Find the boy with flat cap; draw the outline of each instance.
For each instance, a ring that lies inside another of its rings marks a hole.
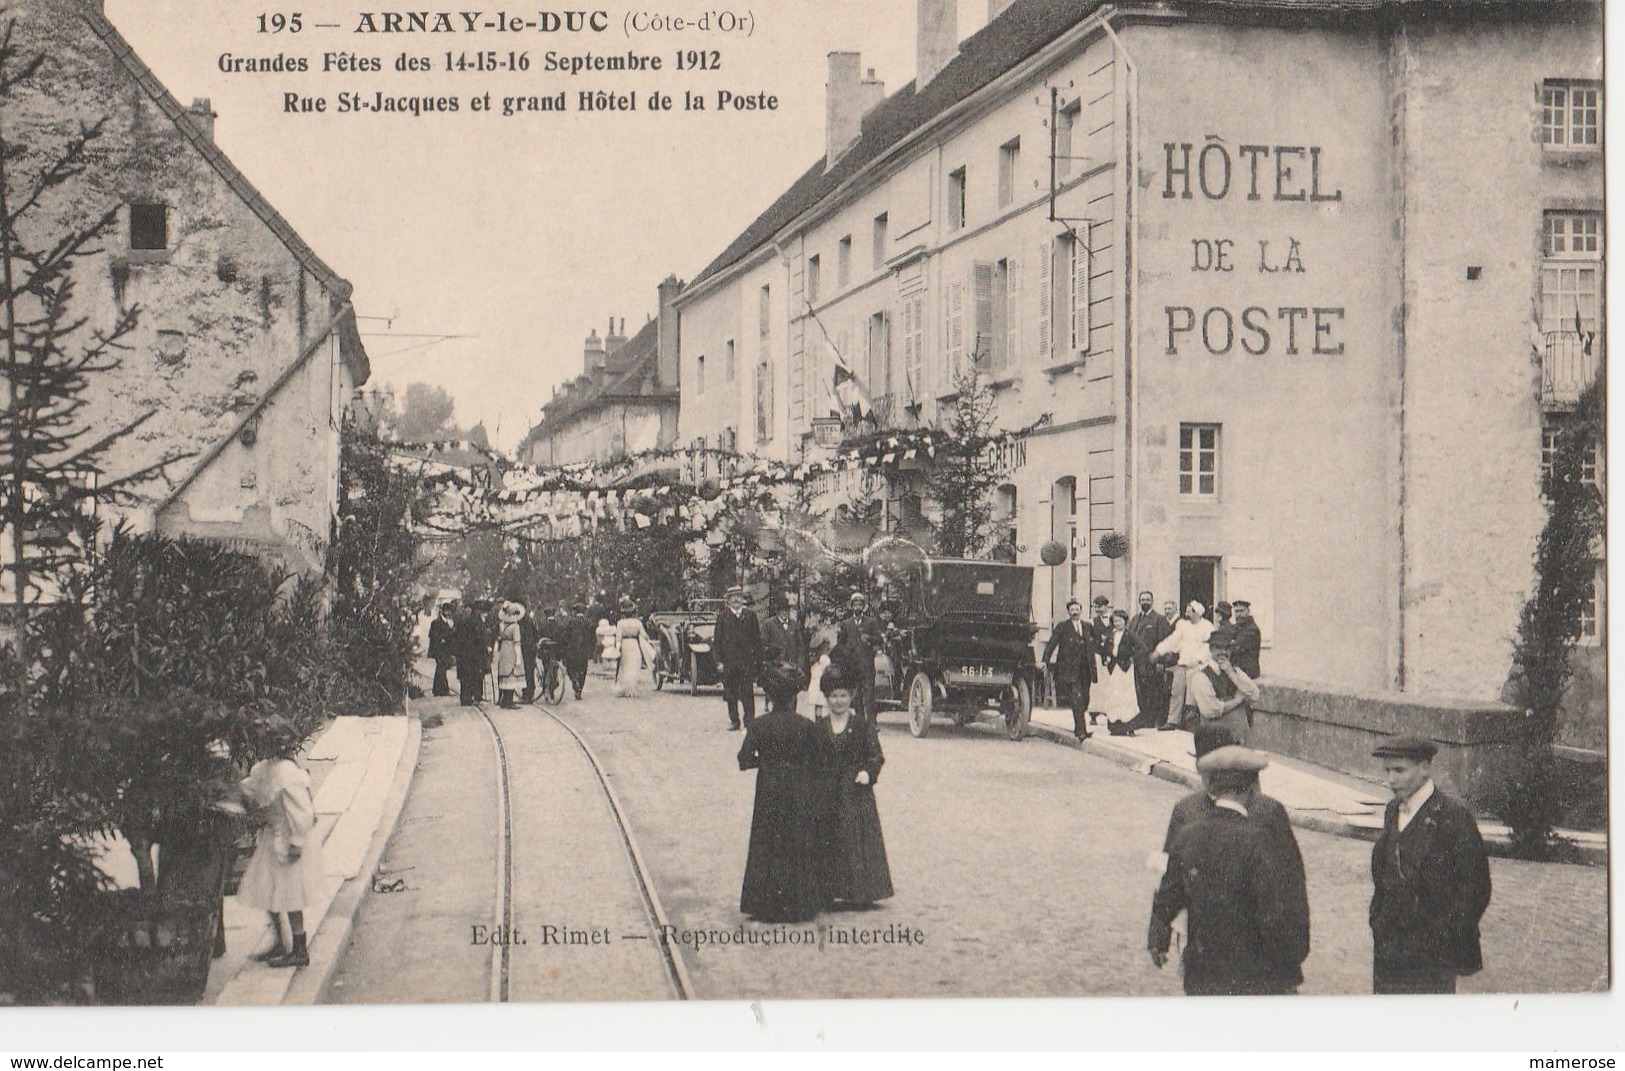
[[[1298,848],[1287,811],[1281,803],[1261,791],[1258,778],[1255,772],[1246,786],[1248,793],[1244,803],[1251,819],[1265,826],[1291,843],[1293,852],[1298,854]],[[1216,796],[1205,775],[1202,788],[1184,797],[1176,803],[1171,813],[1162,851],[1167,854],[1184,828],[1212,814],[1216,806]],[[1202,759],[1218,749],[1240,743],[1228,727],[1215,725],[1200,725],[1193,730],[1194,751],[1200,773]]]
[[[1188,912],[1188,941],[1184,955],[1184,988],[1187,995],[1289,995],[1302,983],[1301,966],[1310,948],[1309,912],[1303,866],[1295,846],[1252,817],[1247,802],[1258,772],[1268,763],[1264,754],[1241,747],[1226,745],[1198,759],[1198,769],[1213,796],[1213,810],[1179,832],[1170,851],[1168,864],[1153,900],[1147,947],[1155,966],[1166,963],[1173,919],[1182,911]]]
[[[1372,753],[1382,761],[1387,786],[1394,796],[1386,808],[1383,829],[1372,854],[1373,897],[1369,916],[1374,942],[1373,989],[1376,994],[1455,993],[1458,976],[1476,973],[1482,966],[1479,924],[1491,897],[1491,881],[1486,853],[1474,816],[1464,804],[1438,790],[1431,778],[1431,762],[1438,750],[1432,742],[1412,735],[1385,739]]]

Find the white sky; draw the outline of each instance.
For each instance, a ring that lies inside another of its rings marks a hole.
[[[668,0],[606,8],[617,29],[605,34],[480,33],[395,35],[353,33],[362,6],[319,0],[298,4],[306,27],[299,35],[257,33],[258,14],[275,8],[245,0],[106,0],[107,15],[181,102],[208,96],[218,114],[215,140],[322,257],[354,285],[357,313],[394,321],[362,320],[376,385],[423,381],[447,387],[465,426],[482,419],[500,447],[517,443],[557,384],[580,372],[581,344],[591,328],[603,335],[609,316],[625,317],[630,335],[655,311],[657,283],[670,272],[690,280],[823,152],[826,54],[857,50],[892,92],[913,78],[915,0],[776,0],[756,5],[752,37],[667,32],[625,36],[619,28],[628,11],[697,15],[701,10]],[[488,89],[496,97],[563,90],[637,90],[637,113],[476,115],[467,99]],[[777,113],[650,113],[641,109],[648,91],[658,88],[680,99],[683,88],[775,93],[781,104]],[[458,95],[464,102],[457,115],[428,117],[333,113],[339,91]],[[570,76],[539,71],[543,52],[623,53],[628,47],[663,57],[663,71]],[[446,51],[530,50],[528,73],[444,73]],[[220,55],[273,56],[280,52],[308,57],[312,74],[222,74]],[[321,74],[322,53],[348,51],[383,59],[380,74]],[[674,53],[685,48],[721,50],[719,73],[674,71]],[[330,99],[328,115],[284,115],[282,92],[322,93]],[[435,60],[433,74],[396,74],[393,60],[403,51]],[[986,23],[985,2],[960,0],[961,37]],[[478,335],[422,348],[420,339],[386,337],[387,333]]]

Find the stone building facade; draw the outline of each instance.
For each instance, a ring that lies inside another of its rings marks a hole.
[[[20,56],[43,55],[40,70],[7,101],[7,138],[26,147],[25,163],[53,152],[83,123],[104,122],[81,175],[49,196],[28,243],[43,242],[116,207],[116,227],[76,276],[75,314],[86,318],[87,331],[111,328],[123,307],[138,306],[140,315],[119,369],[93,378],[88,421],[99,430],[153,414],[119,445],[105,464],[111,479],[173,457],[161,474],[134,488],[135,501],[121,512],[134,527],[220,539],[300,571],[319,569],[336,513],[340,432],[345,407],[370,370],[350,303],[351,286],[320,258],[213,143],[215,117],[206,99],[184,108],[159,82],[92,0],[26,0],[10,9]]]
[[[1061,615],[1066,597],[1104,595],[1124,607],[1144,588],[1161,600],[1249,598],[1265,632],[1265,675],[1323,692],[1494,708],[1506,684],[1519,609],[1532,590],[1543,456],[1605,350],[1602,298],[1601,8],[1591,3],[1251,2],[1103,5],[1093,0],[994,0],[986,28],[958,42],[954,0],[919,0],[917,81],[887,98],[855,54],[831,55],[826,154],[698,276],[678,302],[682,315],[682,438],[738,431],[741,448],[784,460],[816,456],[816,424],[842,408],[831,385],[839,362],[866,384],[883,427],[940,423],[959,367],[972,361],[993,385],[1004,427],[1052,418],[1011,452],[1009,484],[999,493],[1021,561],[1038,565],[1034,615],[1043,623]],[[1574,706],[1597,700],[1605,628],[1600,565]],[[1599,744],[1601,703],[1564,729],[1572,743]],[[1056,569],[1038,564],[1039,548],[1053,538],[1073,551]],[[1099,540],[1110,531],[1127,535],[1128,553],[1106,558]],[[716,382],[716,354],[750,373]]]
[[[659,287],[661,311],[628,339],[624,333],[624,318],[618,328],[613,317],[603,339],[593,329],[583,347],[583,374],[568,382],[543,408],[540,419],[521,442],[517,453],[522,464],[544,466],[613,461],[646,451],[670,448],[677,440],[678,383],[677,364],[677,317],[671,306],[683,285],[671,276]]]

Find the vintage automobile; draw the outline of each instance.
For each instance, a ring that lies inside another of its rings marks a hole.
[[[1037,630],[1031,619],[1032,567],[987,561],[929,558],[915,562],[894,579],[887,596],[897,607],[896,621],[888,634],[885,654],[893,666],[891,696],[906,706],[911,734],[926,737],[934,716],[948,716],[962,726],[987,713],[1001,716],[1009,739],[1021,740],[1030,722],[1034,691],[1041,679],[1031,643]],[[877,687],[877,694],[886,697],[885,687]]]
[[[658,647],[655,661],[654,674],[657,689],[663,688],[666,683],[686,684],[691,695],[700,687],[718,685],[721,680],[711,648],[717,616],[724,603],[716,599],[696,599],[688,610],[662,611],[652,613],[648,619]]]

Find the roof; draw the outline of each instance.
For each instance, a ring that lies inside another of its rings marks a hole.
[[[692,281],[687,292],[692,294],[707,280],[730,269],[889,150],[1030,57],[1107,4],[1105,0],[1017,0],[1005,12],[960,44],[958,54],[919,92],[912,81],[864,116],[859,139],[826,171],[826,159],[819,159]],[[1403,15],[1476,13],[1499,8],[1563,9],[1601,7],[1598,0],[1186,0],[1156,5],[1159,16],[1191,14],[1232,19],[1240,15],[1265,15],[1276,19],[1287,11],[1328,20],[1400,11]]]
[[[559,397],[544,406],[541,420],[526,438],[533,441],[568,419],[604,404],[632,400],[660,401],[677,399],[679,393],[675,387],[663,387],[658,383],[659,321],[653,318],[644,325],[619,348],[607,357],[605,378],[602,387],[592,388],[590,379],[584,376],[577,379],[584,392],[572,398]]]

